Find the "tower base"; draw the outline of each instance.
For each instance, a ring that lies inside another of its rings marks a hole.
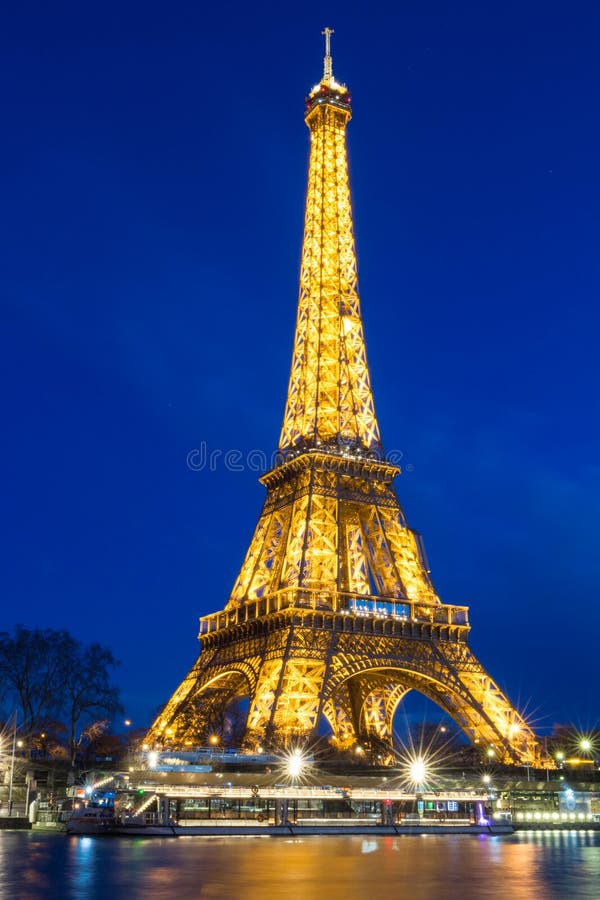
[[[201,652],[198,660],[147,734],[146,742],[174,748],[207,743],[211,734],[220,729],[227,709],[234,700],[250,700],[240,744],[248,749],[281,747],[317,736],[320,717],[326,718],[339,749],[371,742],[392,746],[392,723],[397,706],[408,691],[417,690],[437,704],[472,741],[493,750],[496,761],[533,766],[547,762],[533,732],[472,653],[467,645],[468,628],[465,609],[442,604],[427,606],[377,598],[336,597],[335,609],[331,610],[332,598],[327,597],[327,609],[318,591],[282,591],[276,595],[201,619]]]

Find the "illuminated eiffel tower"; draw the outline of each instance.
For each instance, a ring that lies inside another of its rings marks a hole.
[[[153,745],[178,747],[205,742],[233,700],[249,699],[243,743],[247,747],[275,747],[316,734],[321,716],[328,721],[337,747],[391,744],[393,717],[399,703],[410,689],[422,693],[445,711],[469,737],[506,762],[533,764],[542,757],[534,733],[469,650],[468,608],[442,604],[432,584],[420,536],[408,527],[392,484],[400,469],[385,459],[374,407],[361,318],[346,151],[346,128],[352,114],[349,90],[333,78],[329,29],[325,30],[326,51],[323,77],[307,96],[305,115],[311,143],[297,319],[290,380],[276,466],[260,478],[268,493],[252,540],[225,610],[200,619],[200,657],[146,735]]]

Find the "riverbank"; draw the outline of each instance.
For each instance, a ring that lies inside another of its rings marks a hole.
[[[592,822],[566,822],[514,822],[513,827],[515,832],[528,831],[557,831],[561,832],[580,831],[589,831],[600,832],[600,823]]]
[[[15,816],[10,817],[6,816],[0,818],[0,830],[28,830],[32,827],[31,823],[27,817]]]

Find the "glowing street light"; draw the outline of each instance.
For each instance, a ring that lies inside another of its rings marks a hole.
[[[592,750],[592,741],[588,738],[582,738],[579,743],[579,747],[583,752],[588,753]]]
[[[427,771],[427,767],[423,757],[419,756],[411,762],[409,769],[411,780],[416,785],[423,785]]]
[[[305,758],[300,750],[294,750],[288,759],[287,766],[289,775],[293,778],[299,777],[304,768],[305,762]]]

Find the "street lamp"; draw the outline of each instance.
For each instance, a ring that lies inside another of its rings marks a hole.
[[[127,730],[126,733],[127,753],[130,758],[132,749],[131,746],[131,734],[129,730],[133,722],[128,718],[124,720],[124,724]]]
[[[287,762],[288,774],[294,779],[298,777],[302,773],[306,761],[305,758],[300,750],[296,749],[290,755]]]
[[[409,769],[411,781],[418,787],[422,785],[425,779],[427,771],[426,764],[424,758],[420,756],[413,760],[412,759]]]
[[[15,710],[14,719],[11,764],[9,785],[8,808],[9,816],[12,815],[12,799],[13,789],[14,771],[16,748],[17,717],[17,712]]]

